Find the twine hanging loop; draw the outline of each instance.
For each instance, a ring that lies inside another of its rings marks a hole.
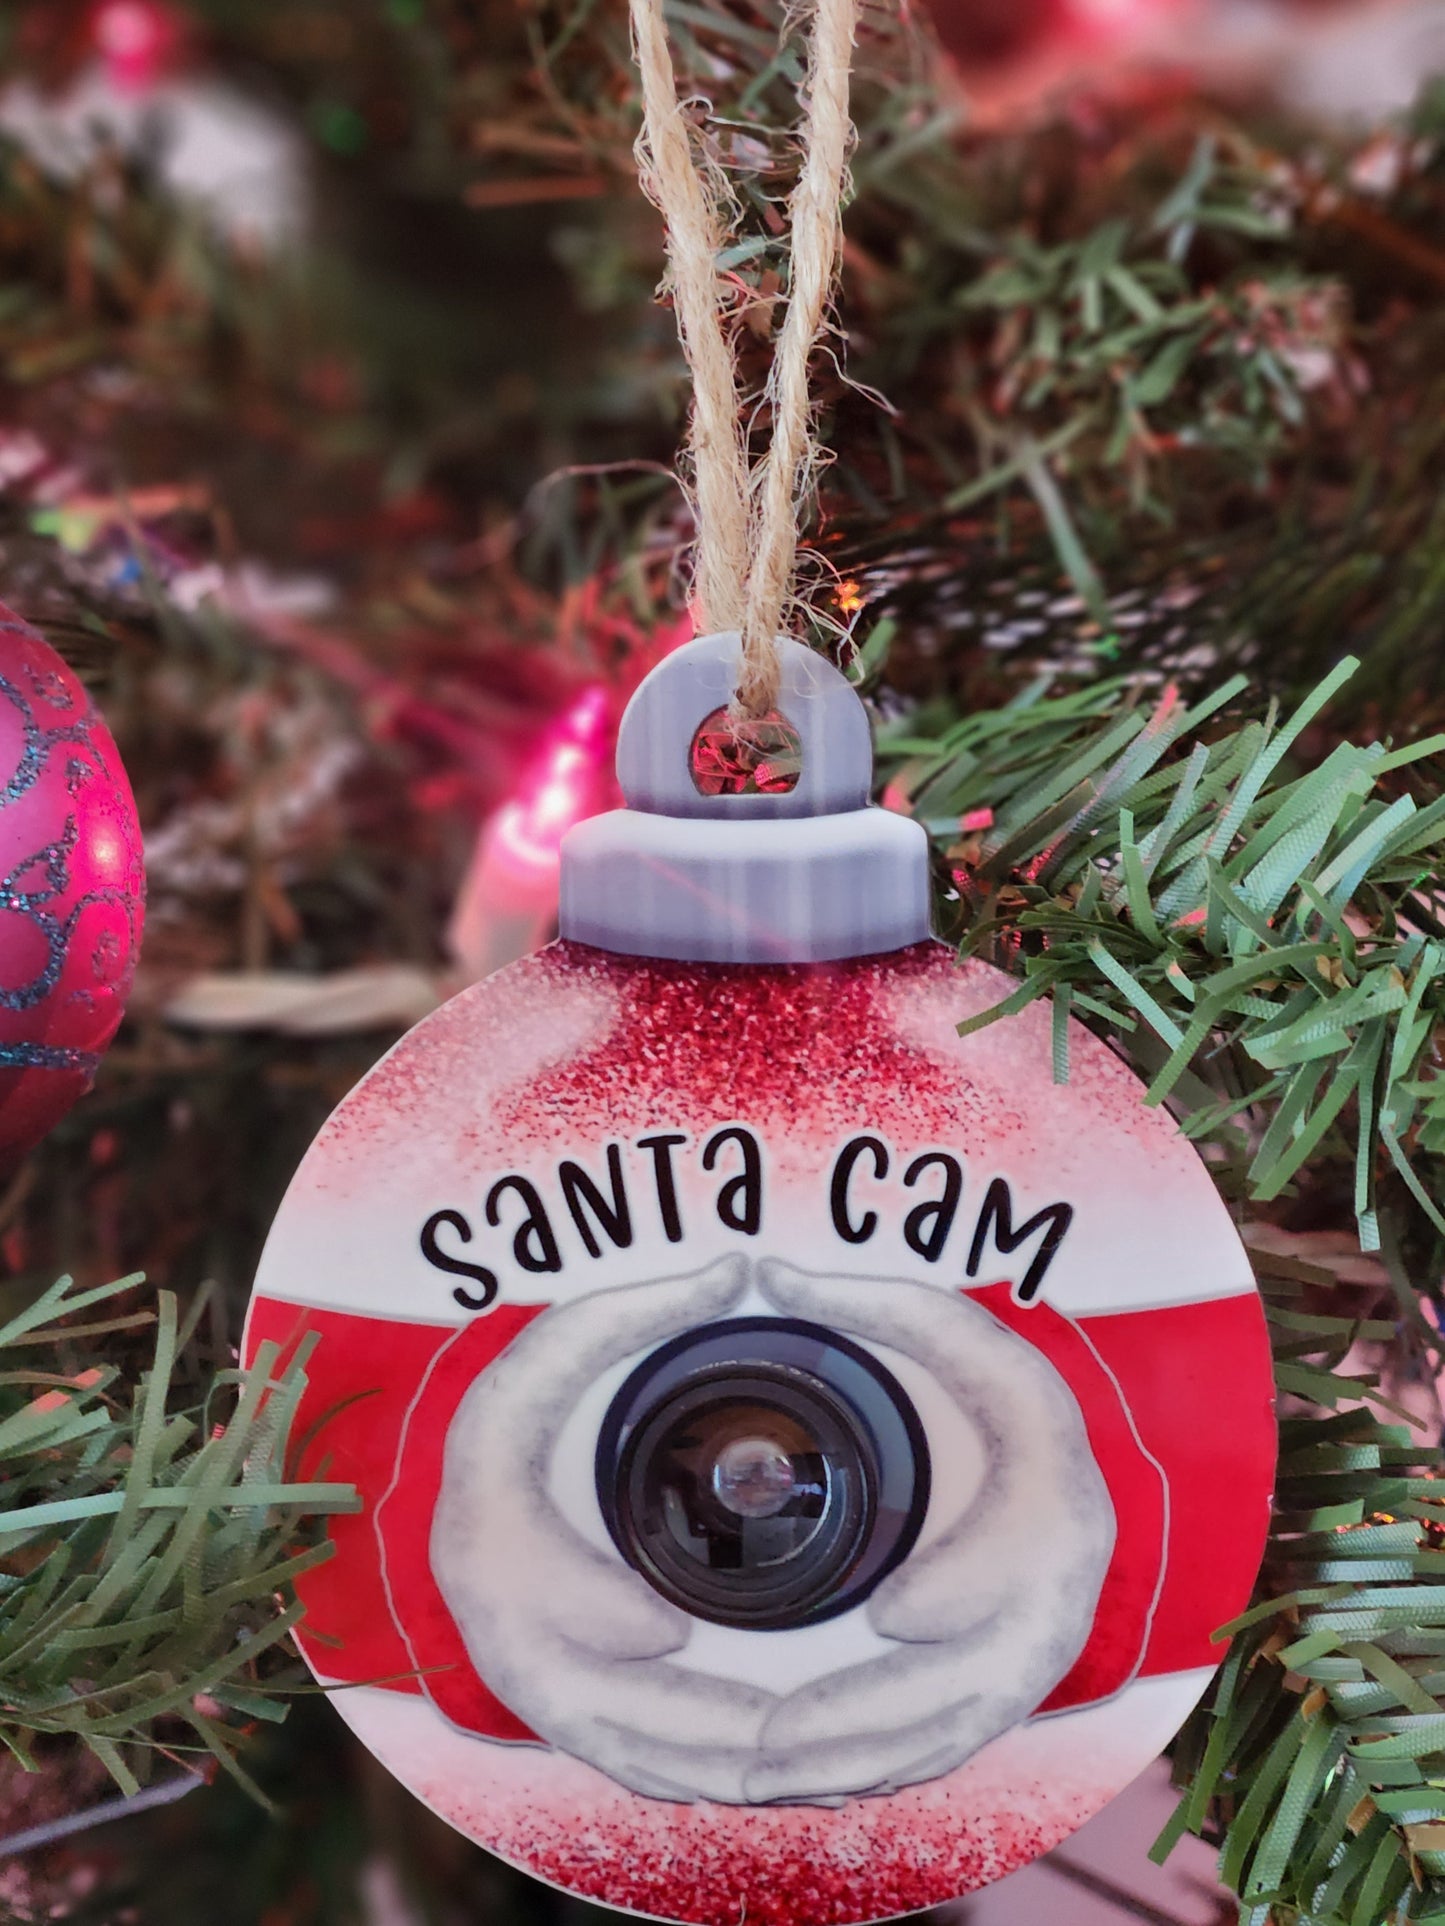
[[[744,660],[733,707],[739,717],[763,717],[775,708],[780,670],[777,643],[792,604],[800,521],[820,458],[809,381],[809,360],[823,330],[841,256],[841,217],[853,131],[849,115],[849,80],[859,0],[809,0],[812,25],[800,136],[804,161],[788,207],[790,234],[787,304],[763,398],[772,427],[768,447],[752,462],[735,343],[735,296],[717,263],[733,227],[733,200],[721,169],[698,156],[678,95],[661,0],[630,0],[634,47],[642,82],[643,124],[635,153],[644,190],[664,215],[669,281],[693,391],[689,438],[697,537],[692,599],[699,629],[740,630]]]

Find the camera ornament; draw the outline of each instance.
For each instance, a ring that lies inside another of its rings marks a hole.
[[[842,674],[798,643],[782,642],[777,760],[748,785],[696,779],[741,670],[739,637],[714,634],[668,657],[643,683],[623,719],[616,761],[625,807],[572,828],[563,844],[560,940],[462,993],[407,1035],[330,1117],[287,1193],[260,1266],[245,1345],[314,1343],[297,1474],[354,1480],[363,1509],[334,1523],[335,1557],[302,1578],[302,1650],[342,1716],[404,1784],[468,1836],[559,1887],[627,1910],[703,1926],[869,1921],[932,1905],[1004,1876],[1062,1839],[1139,1773],[1174,1733],[1223,1655],[1214,1632],[1246,1604],[1265,1540],[1274,1456],[1271,1358],[1248,1260],[1203,1163],[1104,1043],[1076,1027],[1069,1083],[1052,1082],[1049,1013],[1037,1006],[961,1039],[958,1021],[999,1001],[1008,981],[929,937],[927,840],[918,824],[871,805],[867,714]]]

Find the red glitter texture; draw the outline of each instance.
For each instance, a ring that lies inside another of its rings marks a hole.
[[[784,1151],[867,1128],[910,1142],[942,1142],[962,1154],[997,1159],[1035,1143],[1050,1076],[1049,1018],[1040,1005],[976,1039],[980,1075],[972,1078],[951,1034],[951,1024],[1002,999],[1015,986],[979,961],[960,967],[942,944],[927,942],[887,955],[799,967],[689,964],[613,955],[579,944],[557,942],[456,997],[427,1020],[369,1075],[325,1127],[313,1184],[338,1196],[373,1182],[370,1159],[383,1144],[388,1157],[418,1132],[479,1178],[558,1144],[667,1123],[696,1131],[733,1118],[776,1129]],[[1131,1142],[1176,1175],[1198,1159],[1165,1113],[1142,1105],[1138,1083],[1101,1043],[1076,1029],[1069,1087],[1052,1111],[1054,1142],[1099,1136]]]
[[[605,987],[618,1001],[617,1017],[604,1040],[537,1076],[498,1106],[488,1133],[504,1136],[562,1131],[575,1121],[589,1132],[649,1118],[665,1093],[669,1117],[699,1129],[721,1117],[742,1116],[755,1123],[779,1119],[799,1130],[814,1115],[910,1131],[930,1105],[956,1111],[961,1093],[956,1070],[904,1042],[885,1018],[881,993],[952,970],[950,953],[932,941],[889,955],[814,965],[737,967],[618,956],[560,941],[529,961],[542,999],[556,979]]]
[[[1050,1849],[1088,1815],[1086,1811],[1064,1812],[1043,1825],[1005,1816],[994,1830],[974,1829],[967,1814],[943,1811],[926,1793],[903,1793],[885,1801],[854,1802],[842,1816],[796,1807],[776,1809],[668,1808],[665,1842],[656,1826],[598,1814],[582,1825],[537,1813],[498,1844],[505,1856],[568,1891],[642,1914],[704,1926],[848,1926],[854,1922],[883,1920],[943,1903],[1001,1878]]]

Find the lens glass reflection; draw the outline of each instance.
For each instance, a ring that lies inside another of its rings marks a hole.
[[[718,1449],[712,1463],[711,1482],[713,1493],[725,1509],[743,1519],[772,1518],[787,1505],[799,1486],[799,1461],[784,1442],[761,1434],[761,1427],[758,1433],[732,1437]]]
[[[656,1427],[646,1463],[637,1465],[645,1518],[661,1518],[679,1553],[709,1570],[737,1572],[781,1564],[805,1554],[827,1517],[833,1479],[855,1468],[841,1462],[829,1467],[829,1447],[846,1459],[846,1441],[839,1435],[820,1441],[816,1428],[776,1403],[730,1396],[711,1399],[684,1398],[673,1422]]]

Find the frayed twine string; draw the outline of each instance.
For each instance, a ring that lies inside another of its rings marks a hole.
[[[803,168],[789,201],[790,247],[788,301],[765,391],[772,431],[768,448],[756,464],[750,462],[747,423],[739,387],[733,311],[739,298],[716,264],[734,226],[735,205],[723,170],[697,154],[678,98],[662,0],[630,0],[635,55],[642,80],[643,124],[635,152],[643,189],[665,217],[669,283],[694,390],[689,441],[697,531],[692,601],[699,629],[741,631],[743,662],[733,708],[739,718],[764,716],[776,707],[781,664],[776,641],[792,605],[800,519],[821,460],[809,387],[809,360],[821,334],[841,255],[841,217],[853,131],[849,113],[849,76],[859,0],[808,0],[813,20],[801,132]]]

